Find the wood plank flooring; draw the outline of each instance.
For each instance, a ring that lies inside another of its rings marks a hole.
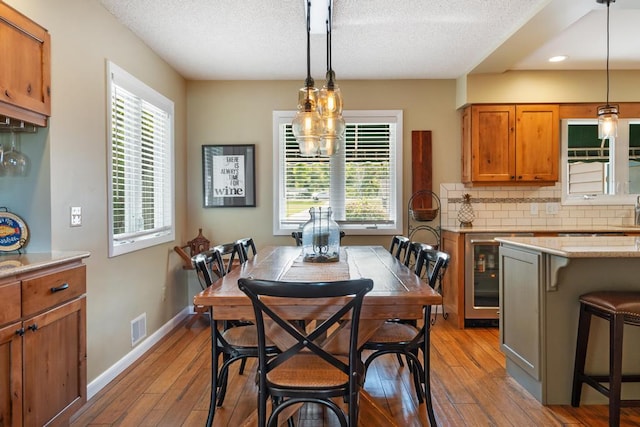
[[[456,329],[440,317],[432,330],[432,389],[437,420],[440,426],[608,426],[608,408],[603,405],[591,405],[574,408],[567,406],[542,406],[506,374],[504,357],[498,348],[498,330],[494,328]],[[206,422],[210,384],[210,336],[204,316],[193,316],[180,325],[136,363],[97,394],[74,417],[71,426],[203,426]],[[424,404],[419,406],[406,367],[400,368],[394,356],[383,356],[371,364],[364,387],[381,405],[385,406],[402,427],[428,426]],[[231,370],[227,396],[223,407],[217,409],[213,426],[237,426],[255,407],[256,387],[254,383],[255,361],[249,360],[244,376],[238,374],[238,363]],[[296,427],[338,426],[335,418],[320,407],[308,405],[299,411]],[[640,408],[622,408],[622,426],[640,426]],[[366,427],[366,420],[359,425]]]

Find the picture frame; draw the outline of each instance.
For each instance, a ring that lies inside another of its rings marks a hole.
[[[241,144],[239,145],[202,145],[202,154],[203,192],[204,207],[256,207],[255,170],[255,144]]]

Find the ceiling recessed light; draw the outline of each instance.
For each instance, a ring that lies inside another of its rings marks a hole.
[[[567,59],[569,57],[565,55],[560,55],[558,56],[554,56],[548,59],[549,62],[561,62]]]

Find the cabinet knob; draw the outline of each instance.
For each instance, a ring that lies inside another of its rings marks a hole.
[[[511,176],[510,178],[511,180],[515,180],[515,176]]]
[[[11,95],[8,89],[7,90],[6,88],[4,93],[7,98],[11,98]]]
[[[38,326],[35,322],[33,325],[28,326],[28,329],[35,332],[38,328]]]
[[[518,176],[518,180],[522,180],[523,177],[522,176]]]
[[[15,331],[15,334],[20,336],[24,336],[25,332],[24,328],[20,328]]]
[[[31,84],[28,84],[27,89],[27,93],[30,94],[31,94],[32,90],[32,88]]]

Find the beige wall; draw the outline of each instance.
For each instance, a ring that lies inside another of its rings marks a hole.
[[[466,85],[459,83],[460,90],[467,93],[459,94],[456,102],[458,107],[466,103],[604,103],[606,99],[606,75],[604,70],[600,71],[511,71],[499,74],[477,74],[469,75],[466,80]],[[612,71],[610,75],[610,90],[609,99],[611,103],[632,102],[638,102],[640,98],[640,86],[637,82],[640,78],[640,71]]]
[[[185,242],[184,227],[186,219],[185,171],[186,115],[185,81],[136,37],[122,26],[95,0],[36,0],[28,1],[8,0],[9,4],[50,31],[52,42],[52,114],[48,131],[48,143],[50,150],[50,176],[39,176],[40,186],[51,190],[50,222],[52,250],[86,250],[92,252],[87,261],[87,312],[88,380],[91,381],[131,351],[130,321],[143,312],[147,312],[148,334],[152,333],[188,305],[184,273],[170,243],[111,259],[107,257],[107,192],[106,89],[105,60],[109,59],[175,102],[176,189],[177,242]],[[83,227],[73,228],[69,226],[69,206],[82,206]],[[39,131],[47,135],[47,129]]]
[[[297,92],[303,81],[302,75],[300,81],[244,81],[188,82],[187,90],[188,106],[188,183],[189,233],[195,233],[202,226],[204,235],[218,244],[245,236],[254,236],[258,245],[275,244],[291,244],[292,238],[272,235],[273,209],[273,167],[272,114],[273,110],[296,110]],[[398,80],[394,81],[338,81],[343,93],[346,110],[377,109],[399,109],[403,111],[403,143],[404,155],[403,168],[405,205],[411,194],[411,130],[431,130],[433,141],[433,188],[437,191],[440,183],[460,179],[460,130],[459,115],[455,108],[455,96],[456,84],[454,80]],[[202,189],[201,146],[205,144],[236,144],[251,143],[257,145],[257,208],[203,208]],[[389,236],[347,236],[344,241],[349,244],[374,242],[388,244]],[[321,85],[323,81],[318,79],[317,84]]]

